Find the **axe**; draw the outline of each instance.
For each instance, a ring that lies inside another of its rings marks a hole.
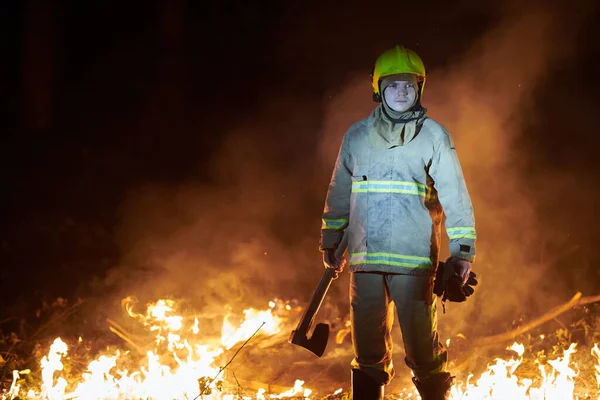
[[[336,270],[329,268],[325,268],[325,271],[312,297],[309,305],[306,309],[296,329],[292,332],[288,341],[293,344],[306,348],[320,358],[325,350],[329,336],[329,325],[325,323],[317,323],[310,338],[308,336],[308,332],[333,280]],[[341,257],[347,246],[347,238],[345,233],[340,244],[336,250],[336,257]]]

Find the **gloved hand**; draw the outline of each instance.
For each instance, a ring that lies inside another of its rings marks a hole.
[[[465,260],[455,257],[451,257],[446,260],[445,265],[452,268],[454,273],[458,275],[461,279],[463,286],[469,278],[469,274],[471,271],[471,264],[469,261]]]
[[[323,262],[325,267],[330,268],[335,270],[335,274],[333,279],[336,279],[339,275],[339,274],[343,269],[345,265],[345,261],[343,258],[336,256],[336,249],[324,249],[323,256]]]
[[[452,257],[445,263],[441,263],[438,267],[434,284],[434,293],[442,298],[443,303],[447,300],[454,302],[464,302],[468,297],[474,293],[473,286],[478,284],[475,273],[470,271],[471,267],[469,262]],[[466,279],[463,277],[466,273]]]
[[[442,300],[445,301],[446,299],[452,302],[464,302],[470,296],[474,293],[474,288],[472,287],[478,284],[475,272],[470,272],[466,283],[463,285],[458,276],[454,276],[450,278],[447,284],[445,292]]]

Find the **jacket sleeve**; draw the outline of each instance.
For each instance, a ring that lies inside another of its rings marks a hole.
[[[321,231],[320,250],[335,248],[338,246],[349,223],[351,187],[352,185],[350,156],[347,135],[345,135],[337,157],[326,198],[322,220]]]
[[[440,203],[443,207],[446,218],[445,226],[450,242],[450,255],[459,258],[473,262],[475,258],[475,250],[476,234],[473,208],[456,151],[452,139],[447,131],[443,130],[441,139],[434,151],[434,155],[428,172],[434,181]]]

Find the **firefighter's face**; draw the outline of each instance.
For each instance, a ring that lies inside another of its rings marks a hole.
[[[417,92],[418,88],[416,82],[412,81],[394,81],[385,88],[384,93],[384,100],[388,106],[388,107],[397,112],[404,112],[412,108],[416,102],[417,98]]]

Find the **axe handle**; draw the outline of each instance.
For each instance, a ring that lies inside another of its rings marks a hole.
[[[309,305],[305,311],[295,331],[306,334],[310,328],[314,320],[316,314],[320,308],[335,275],[335,270],[327,267],[312,297]]]
[[[336,273],[335,269],[325,268],[322,278],[313,295],[310,302],[301,319],[296,329],[297,332],[307,333],[313,322],[316,314],[320,308],[325,297],[328,291],[332,281]],[[347,244],[347,230],[343,236],[341,241],[336,250],[336,256],[341,258],[346,250]]]

